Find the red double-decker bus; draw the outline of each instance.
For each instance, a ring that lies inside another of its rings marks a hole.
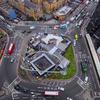
[[[11,55],[13,51],[13,50],[15,47],[14,43],[11,43],[8,49],[8,54]]]

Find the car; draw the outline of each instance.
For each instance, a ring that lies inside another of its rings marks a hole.
[[[76,16],[76,21],[81,15],[81,13]]]
[[[14,86],[14,89],[18,91],[22,90],[21,89],[21,86],[17,84],[17,85]]]
[[[69,97],[68,96],[66,100],[74,100],[72,99]]]
[[[5,20],[5,18],[1,15],[0,14],[0,19],[3,20]]]
[[[18,19],[14,19],[14,22],[17,23],[20,21]]]
[[[68,26],[65,24],[61,24],[60,27],[62,29],[64,29]]]
[[[12,31],[15,26],[14,26],[7,24],[7,28]]]
[[[58,29],[59,27],[59,25],[54,25],[54,29]]]
[[[76,40],[74,40],[73,43],[74,46],[76,46]]]
[[[71,22],[74,21],[74,20],[76,16],[72,16],[70,19]]]
[[[30,26],[30,29],[35,29],[35,26]]]
[[[11,58],[10,62],[13,63],[15,60],[15,58]]]
[[[64,88],[62,87],[58,87],[59,90],[64,91]]]
[[[27,60],[28,63],[31,61]]]
[[[31,33],[33,31],[27,31],[27,33]]]
[[[14,89],[20,92],[22,92],[26,94],[31,94],[31,91],[28,89],[23,87],[18,84],[14,86]]]
[[[48,35],[49,34],[45,32],[44,35]]]
[[[26,30],[22,31],[23,35],[26,31],[24,31]]]
[[[67,20],[66,25],[70,24],[69,20],[68,22]]]

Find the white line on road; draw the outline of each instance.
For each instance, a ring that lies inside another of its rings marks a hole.
[[[12,82],[7,88],[12,92],[13,90],[13,86],[19,83],[21,80],[18,76],[17,78],[15,78]]]

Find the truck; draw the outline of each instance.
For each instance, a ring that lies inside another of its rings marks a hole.
[[[11,55],[12,54],[15,47],[14,43],[11,43],[8,49],[8,54]]]

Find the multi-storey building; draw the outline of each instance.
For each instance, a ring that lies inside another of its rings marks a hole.
[[[16,8],[25,14],[31,17],[32,17],[36,20],[39,20],[37,19],[42,18],[45,13],[51,14],[50,13],[52,14],[54,10],[55,11],[60,7],[64,5],[68,0],[8,0],[9,4]]]

